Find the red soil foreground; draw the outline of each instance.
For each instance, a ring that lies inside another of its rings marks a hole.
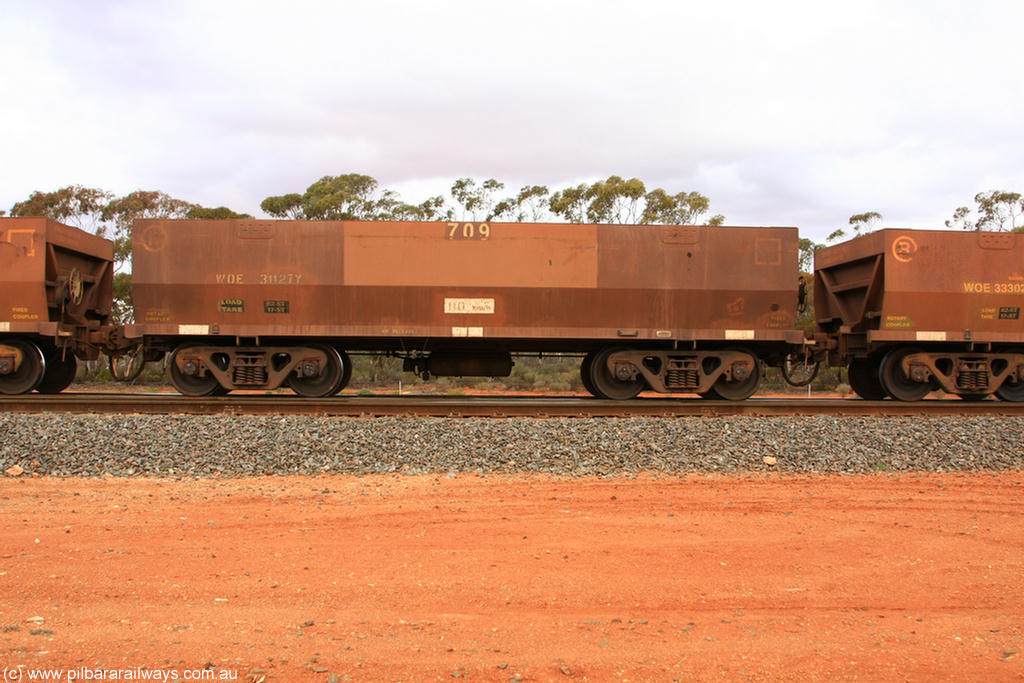
[[[721,476],[578,479],[492,475],[344,477],[336,476],[211,480],[6,478],[0,481],[0,660],[10,681],[41,668],[131,681],[157,673],[210,680],[338,681],[1024,681],[1024,473],[840,477]]]

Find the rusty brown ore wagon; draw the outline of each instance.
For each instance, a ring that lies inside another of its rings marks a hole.
[[[965,232],[886,229],[817,251],[815,259],[815,312],[821,344],[828,347],[829,364],[849,366],[850,385],[862,398],[916,400],[939,388],[967,399],[981,399],[992,393],[1005,400],[1024,401],[1024,323],[1020,317],[1024,301],[1024,235],[1015,233]]]
[[[207,395],[238,389],[272,389],[285,383],[302,396],[328,396],[343,388],[350,375],[349,352],[382,352],[403,358],[406,370],[438,376],[508,376],[515,354],[570,353],[582,356],[582,382],[597,396],[623,400],[649,388],[658,392],[695,392],[710,397],[744,399],[757,388],[764,363],[778,365],[803,344],[804,334],[796,329],[798,236],[796,228],[547,224],[231,220],[225,221],[142,220],[134,227],[133,298],[137,322],[125,334],[144,343],[150,360],[167,353],[171,381],[182,394]]]
[[[113,245],[110,241],[45,218],[0,218],[0,394],[18,394],[34,390],[45,393],[60,392],[73,381],[77,370],[77,358],[93,360],[109,345],[116,329],[109,324],[112,309]]]

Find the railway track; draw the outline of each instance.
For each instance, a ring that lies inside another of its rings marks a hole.
[[[166,414],[186,414],[355,416],[514,417],[637,417],[724,416],[799,416],[814,415],[865,416],[1024,415],[1024,404],[992,400],[973,402],[951,399],[933,399],[916,402],[868,401],[857,399],[758,398],[737,402],[684,398],[680,399],[642,398],[622,402],[570,397],[432,396],[338,396],[326,399],[310,399],[289,395],[232,395],[224,397],[196,398],[177,395],[129,393],[67,393],[55,395],[32,394],[0,397],[0,410],[25,413]]]

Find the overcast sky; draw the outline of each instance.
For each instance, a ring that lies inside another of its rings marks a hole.
[[[840,2],[527,0],[312,2],[301,1],[63,2],[0,0],[0,210],[30,195],[75,183],[121,193],[154,188],[181,199],[261,215],[259,204],[265,196],[303,190],[321,176],[365,172],[412,203],[446,192],[457,177],[497,178],[513,191],[525,184],[547,184],[552,190],[617,174],[674,192],[696,190],[710,197],[712,210],[736,225],[795,225],[817,242],[855,213],[879,211],[887,226],[937,228],[980,190],[1024,190],[1024,39],[1024,3],[1014,0]]]

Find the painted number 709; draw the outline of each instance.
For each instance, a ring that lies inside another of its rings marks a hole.
[[[489,223],[457,222],[449,222],[447,225],[447,239],[458,240],[488,240],[492,234]]]

